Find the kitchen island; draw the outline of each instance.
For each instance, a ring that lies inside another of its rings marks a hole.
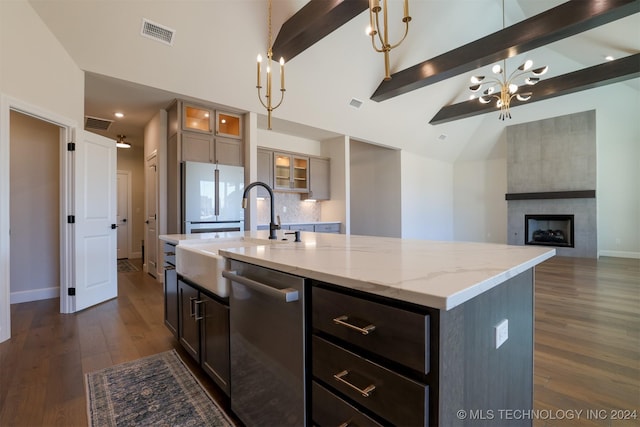
[[[555,255],[555,249],[494,244],[424,241],[374,237],[324,234],[303,232],[299,243],[281,240],[246,246],[221,248],[219,254],[226,258],[230,269],[247,264],[306,279],[308,285],[304,334],[306,405],[304,422],[322,425],[356,419],[368,424],[431,425],[531,425],[531,417],[526,416],[533,403],[533,288],[534,266]],[[261,231],[241,233],[247,239],[266,239],[267,233]],[[174,242],[181,242],[180,236],[173,236]],[[227,233],[221,238],[235,238]],[[202,235],[203,241],[212,237]]]

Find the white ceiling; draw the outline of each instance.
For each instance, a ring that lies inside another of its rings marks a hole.
[[[85,115],[116,120],[107,136],[125,134],[129,142],[141,145],[144,124],[176,97],[209,102],[237,112],[254,111],[261,115],[265,112],[257,99],[255,84],[255,59],[258,52],[265,56],[267,41],[267,0],[176,0],[156,1],[138,0],[116,1],[29,0],[36,11],[81,69],[86,70]],[[492,113],[435,126],[427,124],[441,106],[467,99],[470,72],[377,104],[369,99],[383,77],[383,57],[373,51],[364,30],[368,23],[368,14],[364,12],[286,64],[287,92],[282,106],[274,111],[274,131],[322,140],[342,133],[363,141],[406,150],[445,161],[488,156],[503,126],[543,118],[546,110],[569,114],[585,108],[557,98],[512,109],[513,121],[502,123]],[[393,73],[502,29],[502,0],[410,0],[411,24],[407,39],[390,53]],[[631,16],[516,57],[507,62],[507,68],[516,67],[529,57],[537,65],[549,65],[551,77],[604,62],[607,54],[617,58],[640,52],[640,12]],[[508,26],[562,3],[558,0],[506,0],[505,21]],[[143,17],[176,30],[174,46],[167,46],[139,35]],[[273,0],[273,39],[283,22],[305,4],[306,0]],[[390,0],[390,9],[400,17],[402,6],[398,0]],[[359,110],[348,106],[352,97],[365,101]],[[638,79],[622,83],[639,94]],[[122,111],[127,115],[122,119],[113,118],[114,111]],[[264,116],[259,116],[259,127],[266,128]]]

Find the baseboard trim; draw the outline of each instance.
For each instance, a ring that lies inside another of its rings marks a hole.
[[[51,287],[45,288],[32,290],[13,292],[10,293],[10,304],[14,304],[56,298],[60,296],[60,287]]]
[[[601,250],[598,254],[599,257],[603,256],[612,257],[623,258],[640,259],[640,252],[620,251]]]

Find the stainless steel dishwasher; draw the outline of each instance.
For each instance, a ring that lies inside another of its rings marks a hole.
[[[288,274],[242,262],[230,260],[230,270],[223,272],[223,276],[231,281],[229,301],[230,309],[231,409],[248,426],[280,426],[289,425],[302,426],[307,425],[306,415],[307,390],[305,376],[305,357],[307,344],[305,337],[305,278]]]

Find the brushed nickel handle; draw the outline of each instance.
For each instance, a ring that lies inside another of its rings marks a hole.
[[[165,270],[175,270],[176,267],[172,265],[167,265],[163,268],[165,268]]]
[[[204,315],[201,314],[201,310],[200,305],[204,303],[204,301],[200,300],[198,300],[194,302],[195,312],[194,320],[197,321],[202,320],[204,319]]]
[[[367,335],[372,332],[376,329],[375,325],[371,324],[362,328],[361,328],[350,323],[346,322],[349,318],[345,315],[333,319],[333,322],[339,325],[341,325],[359,332],[364,335]]]
[[[349,373],[349,370],[344,370],[332,376],[335,378],[335,379],[351,388],[359,393],[364,397],[370,397],[371,393],[376,389],[375,385],[370,385],[364,389],[361,389],[354,385],[344,379]]]
[[[234,271],[225,271],[222,272],[222,276],[230,280],[246,286],[253,290],[275,298],[285,303],[294,302],[299,300],[299,294],[298,290],[291,288],[280,289],[272,287],[266,284],[261,283],[236,274]]]
[[[198,299],[195,297],[189,297],[190,307],[190,317],[195,317],[194,301]]]

